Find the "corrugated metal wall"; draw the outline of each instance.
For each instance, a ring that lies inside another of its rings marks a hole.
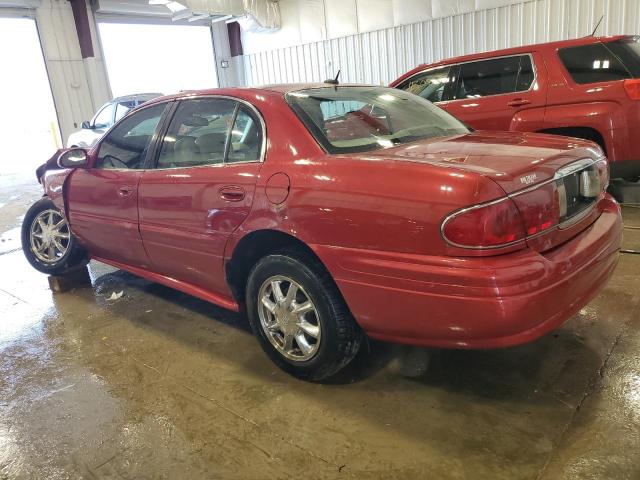
[[[243,57],[246,85],[256,85],[274,83],[320,81],[333,76],[341,69],[341,82],[387,84],[408,70],[421,63],[427,63],[454,56],[527,44],[578,37],[590,34],[602,14],[606,16],[597,34],[640,33],[640,0],[535,0],[513,5],[479,11],[356,35],[248,55]]]

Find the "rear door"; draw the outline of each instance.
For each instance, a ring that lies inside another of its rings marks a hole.
[[[262,160],[264,131],[261,118],[254,108],[238,100],[213,96],[205,98],[186,100],[179,103],[160,146],[155,168],[145,171],[140,182],[139,199],[140,230],[145,248],[157,272],[212,292],[228,294],[228,288],[224,277],[223,260],[224,249],[229,236],[243,221],[249,213]]]
[[[536,71],[533,61],[535,55],[526,54],[475,61],[460,64],[453,98],[445,107],[447,111],[477,130],[534,130],[542,128],[546,101],[545,74],[540,68],[544,68],[542,62],[538,63],[541,67]],[[527,109],[538,114],[524,116]],[[527,122],[526,127],[518,122]]]
[[[89,168],[75,170],[69,178],[67,201],[70,222],[72,230],[88,248],[92,255],[138,267],[147,268],[149,264],[138,229],[138,187],[150,145],[158,129],[166,104],[159,104],[142,109],[125,119],[106,136],[93,151]]]

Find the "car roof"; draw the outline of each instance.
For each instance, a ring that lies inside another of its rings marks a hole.
[[[248,99],[257,95],[273,95],[282,96],[288,93],[298,91],[309,89],[344,87],[364,87],[389,88],[384,86],[374,86],[362,84],[347,84],[349,83],[335,85],[327,83],[321,83],[302,83],[274,84],[249,87],[238,87],[218,88],[195,90],[182,91],[178,93],[169,95],[154,99],[148,103],[153,103],[170,100],[177,100],[197,96],[207,96],[212,95],[225,96],[229,96]]]
[[[394,85],[405,78],[423,69],[454,64],[503,56],[507,56],[528,53],[543,50],[556,50],[562,48],[585,45],[602,42],[608,42],[633,37],[632,35],[616,35],[612,36],[590,36],[574,39],[526,45],[522,46],[471,54],[443,59],[437,62],[421,64],[403,75],[390,84]]]
[[[124,96],[117,97],[113,99],[107,103],[118,103],[123,102],[140,100],[147,101],[164,95],[161,93],[139,93],[137,94],[132,94]]]

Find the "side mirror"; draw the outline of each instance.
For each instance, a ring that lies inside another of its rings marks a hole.
[[[87,153],[85,149],[79,148],[74,148],[62,153],[58,158],[57,163],[60,168],[82,168],[86,167],[88,159]]]
[[[81,128],[84,129],[93,129],[93,128],[90,123],[91,122],[84,120],[81,124]]]

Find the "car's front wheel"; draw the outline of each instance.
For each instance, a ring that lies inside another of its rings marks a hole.
[[[23,221],[21,234],[22,248],[27,259],[32,266],[41,272],[52,275],[63,275],[87,264],[87,256],[83,249],[78,246],[70,230],[65,216],[59,211],[48,197],[43,197],[28,210]]]
[[[247,309],[251,327],[265,351],[275,363],[288,373],[305,380],[320,381],[332,376],[349,363],[358,352],[363,336],[362,332],[355,322],[333,280],[321,264],[311,256],[293,251],[288,251],[266,256],[257,263],[249,275],[246,295]]]

